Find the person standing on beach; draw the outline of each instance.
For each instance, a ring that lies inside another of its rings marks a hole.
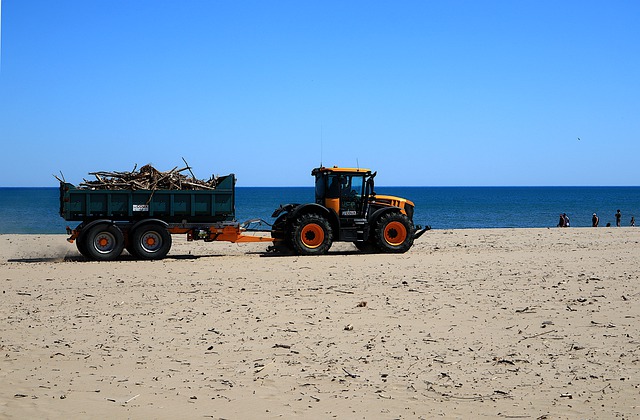
[[[596,213],[593,213],[592,220],[592,227],[598,227],[599,221],[599,219]]]
[[[632,216],[630,224],[630,226],[635,227],[635,218],[636,217]]]
[[[615,215],[616,221],[616,226],[619,227],[621,226],[621,217],[622,217],[620,209],[618,209]]]

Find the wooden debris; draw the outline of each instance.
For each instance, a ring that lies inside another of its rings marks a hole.
[[[200,180],[195,177],[189,165],[182,168],[175,167],[168,171],[159,171],[150,164],[148,164],[137,170],[135,166],[131,172],[112,172],[104,171],[90,172],[89,175],[92,175],[97,179],[93,180],[85,180],[77,186],[81,189],[100,190],[212,190],[216,188],[217,184],[217,177],[213,176],[208,180]],[[183,172],[188,170],[191,176],[184,175]]]
[[[533,309],[528,306],[522,309],[516,309],[515,312],[518,313],[535,313],[535,310]]]
[[[276,344],[272,347],[274,348],[278,348],[289,349],[291,348],[291,345],[281,344]]]
[[[352,291],[346,291],[338,289],[332,289],[335,291],[340,293],[349,294],[354,294],[354,292]]]
[[[524,337],[518,341],[518,343],[528,339],[534,338],[547,334],[552,333],[557,331],[555,330],[552,330],[548,331],[525,337]]]
[[[138,394],[134,396],[125,401],[124,400],[124,404],[126,404],[132,401],[141,395],[139,394]]]

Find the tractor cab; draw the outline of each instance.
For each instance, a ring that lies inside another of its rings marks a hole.
[[[373,178],[375,175],[369,169],[351,168],[340,168],[336,167],[330,168],[321,167],[313,169],[312,174],[316,178],[315,185],[315,201],[316,203],[334,211],[337,216],[341,219],[346,218],[362,218],[366,213],[369,196],[373,190]]]
[[[335,166],[331,168],[322,167],[313,169],[312,174],[316,178],[315,199],[316,203],[334,211],[340,219],[348,219],[368,217],[369,213],[383,207],[397,207],[401,213],[407,215],[412,221],[415,204],[411,201],[400,197],[385,195],[377,195],[374,191],[374,179],[377,172],[372,173],[370,169],[358,168],[340,168]]]

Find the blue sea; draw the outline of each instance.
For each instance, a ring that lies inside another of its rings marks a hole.
[[[414,223],[421,225],[429,225],[434,229],[553,227],[557,225],[560,213],[568,213],[572,227],[591,226],[591,215],[595,212],[600,216],[600,227],[610,223],[615,226],[614,212],[619,208],[623,215],[623,226],[628,226],[632,216],[640,216],[640,187],[376,187],[376,192],[408,198],[416,204]],[[77,222],[66,222],[59,215],[59,189],[55,188],[0,188],[0,234],[14,233],[23,234],[64,234],[66,226],[76,227]],[[236,216],[238,221],[258,218],[272,223],[271,214],[280,204],[314,202],[314,191],[313,187],[275,187],[271,188],[237,187],[236,192]]]

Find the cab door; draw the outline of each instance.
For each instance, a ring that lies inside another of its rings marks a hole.
[[[359,175],[341,174],[340,197],[340,218],[353,218],[362,217],[364,186],[364,176]]]

